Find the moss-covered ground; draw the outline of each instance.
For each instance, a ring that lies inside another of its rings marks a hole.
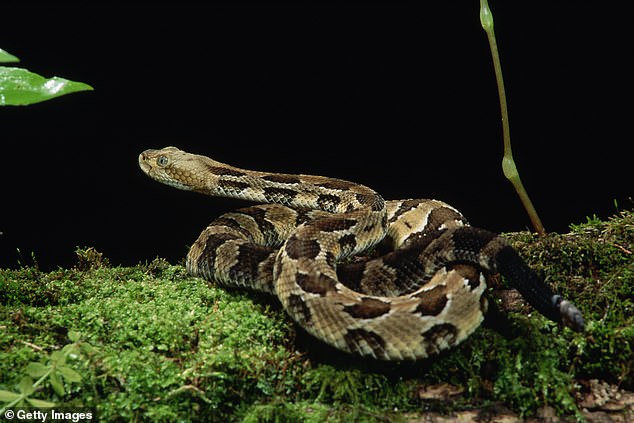
[[[587,223],[572,226],[570,234],[552,234],[542,239],[525,232],[506,235],[531,265],[543,273],[554,290],[573,300],[586,316],[587,332],[580,334],[562,328],[531,311],[530,307],[510,300],[503,280],[494,281],[489,293],[508,319],[505,323],[480,328],[466,343],[433,359],[412,363],[385,363],[351,357],[322,345],[295,327],[275,300],[256,294],[217,288],[187,275],[183,267],[160,259],[133,267],[112,267],[93,249],[79,249],[77,267],[44,273],[33,267],[0,271],[0,398],[6,406],[36,400],[54,402],[59,407],[84,407],[96,413],[101,421],[310,421],[422,421],[427,412],[452,413],[475,409],[484,414],[503,409],[521,416],[531,416],[547,408],[558,415],[582,419],[591,386],[599,385],[634,391],[634,213],[625,210],[607,221],[589,219]]]

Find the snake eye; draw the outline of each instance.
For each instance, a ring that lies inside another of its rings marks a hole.
[[[157,164],[162,167],[164,167],[168,164],[169,160],[166,156],[162,155],[160,156],[159,156],[157,160]]]

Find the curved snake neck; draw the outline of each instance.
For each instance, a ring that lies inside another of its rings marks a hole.
[[[243,199],[265,204],[248,207],[221,216],[210,223],[191,247],[187,257],[187,271],[215,283],[248,288],[275,294],[291,317],[312,335],[344,351],[386,360],[396,360],[424,358],[462,342],[480,325],[488,307],[484,295],[487,275],[499,272],[506,276],[534,308],[548,318],[578,331],[585,329],[582,315],[573,304],[554,294],[503,238],[486,230],[470,227],[459,212],[443,202],[427,199],[387,201],[369,187],[338,179],[318,176],[260,172],[237,168],[203,156],[191,154],[171,146],[158,150],[145,150],[139,157],[139,166],[151,178],[174,187],[210,195]],[[373,246],[383,255],[341,265],[341,259],[363,253]]]

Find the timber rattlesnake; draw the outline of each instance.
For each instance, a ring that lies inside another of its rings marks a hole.
[[[210,195],[237,198],[268,204],[256,205],[225,214],[210,223],[191,247],[187,257],[187,269],[192,274],[220,284],[244,287],[275,294],[294,320],[314,336],[341,350],[385,360],[410,360],[423,358],[460,343],[480,325],[487,307],[485,295],[486,275],[501,272],[540,313],[577,331],[583,331],[584,323],[581,314],[573,304],[554,294],[503,238],[491,232],[469,226],[463,216],[451,206],[437,200],[413,200],[385,201],[379,194],[362,185],[328,177],[260,172],[236,168],[199,155],[190,154],[172,146],[158,150],[147,150],[139,155],[139,166],[151,178],[174,187]],[[373,246],[383,254],[375,258],[339,265],[340,259],[360,253]]]

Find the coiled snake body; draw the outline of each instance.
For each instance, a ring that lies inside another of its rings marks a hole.
[[[574,305],[552,292],[503,238],[491,232],[469,226],[463,216],[451,206],[436,200],[410,200],[386,201],[369,187],[329,177],[260,172],[236,168],[203,156],[187,153],[172,146],[157,150],[147,150],[139,155],[139,166],[151,178],[174,187],[210,195],[245,199],[264,204],[249,207],[225,214],[212,221],[190,248],[185,265],[191,274],[219,284],[244,287],[275,294],[292,318],[312,335],[343,351],[384,360],[411,360],[423,358],[460,343],[480,325],[486,311],[486,276],[498,272],[506,276],[534,308],[547,317],[578,331],[584,328],[583,318]],[[383,254],[378,257],[340,265],[343,258],[360,253],[373,246]]]

